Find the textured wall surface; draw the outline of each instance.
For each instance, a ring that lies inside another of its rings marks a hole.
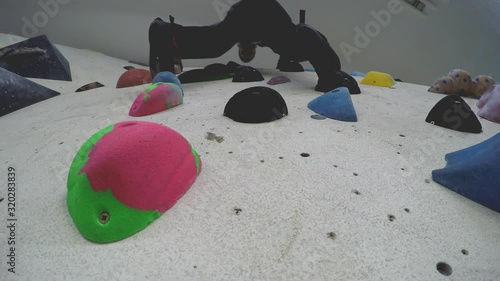
[[[59,96],[23,109],[0,118],[0,196],[6,198],[0,204],[0,220],[5,224],[0,229],[0,280],[300,280],[500,280],[500,214],[473,202],[432,181],[431,171],[445,166],[444,155],[486,140],[500,131],[500,125],[481,119],[483,134],[468,134],[434,126],[424,121],[430,110],[444,96],[427,92],[427,87],[399,82],[394,89],[360,85],[363,94],[351,96],[359,119],[357,123],[312,119],[307,103],[321,94],[312,90],[316,82],[315,72],[286,74],[293,82],[274,86],[288,104],[289,115],[273,123],[257,124],[237,123],[222,115],[225,104],[236,92],[248,87],[266,85],[265,81],[250,83],[233,83],[229,80],[184,85],[185,98],[183,105],[150,116],[135,118],[127,116],[130,106],[146,85],[116,90],[115,85],[128,62],[90,51],[58,46],[71,65],[73,82],[34,79],[39,83],[61,92]],[[106,126],[127,120],[151,121],[171,127],[188,139],[203,160],[203,170],[192,187],[173,207],[144,230],[124,240],[106,245],[99,245],[85,240],[73,224],[66,205],[66,183],[70,163],[81,145],[93,134]],[[7,167],[15,167],[17,228],[14,233],[17,276],[7,271],[6,255],[11,252],[7,240],[13,233],[7,227]],[[107,86],[75,94],[75,89],[94,80]],[[262,69],[266,81],[280,72]],[[465,99],[475,112],[477,100]],[[6,36],[0,36],[0,44],[5,44]],[[209,138],[207,132],[217,136]]]

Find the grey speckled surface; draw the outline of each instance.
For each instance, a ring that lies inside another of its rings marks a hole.
[[[128,117],[129,106],[145,86],[115,90],[116,81],[129,63],[89,51],[59,47],[71,64],[74,82],[34,80],[63,94],[0,118],[0,196],[6,196],[7,166],[15,167],[17,185],[16,276],[7,272],[7,227],[0,227],[0,280],[346,280],[500,280],[500,214],[475,203],[431,181],[431,170],[445,166],[444,154],[482,142],[499,132],[500,126],[482,119],[483,134],[467,134],[433,126],[424,122],[427,112],[444,96],[428,93],[426,86],[399,83],[392,89],[361,86],[363,93],[352,97],[360,122],[354,123],[311,119],[307,103],[320,94],[313,91],[316,79],[314,73],[286,73],[293,83],[272,86],[285,97],[290,115],[274,123],[254,125],[236,123],[222,115],[226,101],[239,90],[266,82],[242,84],[223,81],[185,85],[185,105],[143,118]],[[112,244],[100,245],[86,241],[75,228],[66,208],[66,178],[72,158],[86,139],[105,126],[125,120],[142,120],[160,123],[175,129],[190,141],[203,160],[203,170],[196,182],[174,207],[144,230],[129,238]],[[106,87],[82,93],[73,93],[80,86],[95,81],[103,83]],[[437,262],[447,262],[453,269],[451,276],[441,275],[436,269]],[[205,139],[207,131],[225,137],[222,143]],[[6,224],[6,203],[0,204],[0,222]],[[280,72],[263,70],[266,81]],[[465,99],[475,109],[476,101]],[[310,157],[302,157],[300,153],[309,153]]]

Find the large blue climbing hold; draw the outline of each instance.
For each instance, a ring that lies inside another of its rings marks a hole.
[[[70,64],[58,49],[49,40],[45,35],[41,35],[0,49],[0,67],[4,68],[14,73],[24,77],[33,78],[47,79],[68,81],[72,81],[70,68]]]
[[[319,114],[335,120],[350,122],[357,122],[357,116],[348,88],[344,87],[340,87],[324,94],[315,99],[308,104],[308,108],[315,112]]]
[[[36,83],[0,67],[0,117],[20,109],[50,98],[60,95],[59,93]]]
[[[500,174],[499,170],[500,164],[500,132],[491,138],[483,142],[465,149],[450,153],[445,156],[446,166],[442,169],[432,171],[432,176],[434,181],[459,194],[493,210],[500,212]]]

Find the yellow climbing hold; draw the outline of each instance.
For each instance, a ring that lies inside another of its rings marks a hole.
[[[383,87],[391,87],[396,84],[393,78],[390,74],[384,73],[383,72],[369,71],[364,78],[360,83],[365,85],[369,85]]]

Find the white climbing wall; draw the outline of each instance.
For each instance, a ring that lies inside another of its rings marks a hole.
[[[320,94],[312,90],[316,80],[315,73],[286,73],[292,83],[273,86],[288,103],[289,116],[272,123],[251,125],[236,123],[222,115],[225,104],[233,94],[247,87],[266,84],[262,82],[240,84],[228,80],[184,85],[185,103],[181,106],[148,117],[134,118],[128,116],[129,106],[145,86],[115,89],[115,84],[128,62],[89,51],[58,46],[71,63],[73,82],[32,79],[63,94],[0,118],[0,197],[7,198],[7,167],[15,167],[17,188],[16,195],[15,274],[8,272],[7,256],[11,246],[6,242],[12,234],[7,227],[7,200],[0,203],[0,280],[350,280],[500,280],[500,214],[475,203],[431,181],[431,170],[444,167],[444,154],[479,143],[500,132],[500,125],[481,120],[484,132],[480,134],[468,134],[432,126],[424,121],[428,112],[444,96],[428,93],[426,86],[398,82],[394,90],[361,85],[362,95],[351,96],[360,120],[356,123],[312,119],[306,104]],[[66,204],[66,178],[72,158],[86,139],[105,126],[127,120],[151,121],[171,127],[188,139],[202,157],[203,170],[195,183],[176,205],[144,230],[125,240],[101,246],[85,240],[78,232],[69,216]],[[106,87],[80,93],[73,93],[80,86],[95,81],[103,83]],[[280,72],[262,69],[266,81]],[[224,138],[222,142],[207,140],[208,132]],[[465,99],[476,112],[475,100]],[[8,39],[0,36],[0,45]]]

